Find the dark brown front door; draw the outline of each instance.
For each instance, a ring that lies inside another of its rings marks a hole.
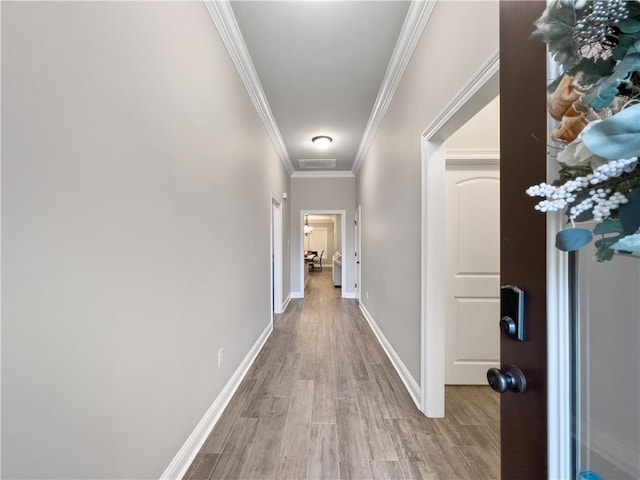
[[[525,316],[527,323],[527,336],[523,343],[501,334],[501,371],[516,365],[526,376],[527,388],[523,393],[504,392],[501,398],[501,420],[502,476],[503,480],[522,479],[547,479],[547,368],[546,217],[533,209],[534,202],[524,194],[527,188],[546,179],[546,65],[545,44],[528,39],[535,21],[545,9],[545,1],[506,1],[500,4],[501,106],[501,285],[514,285],[525,291]]]

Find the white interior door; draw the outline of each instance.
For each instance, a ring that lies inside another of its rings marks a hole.
[[[445,384],[486,384],[486,372],[488,368],[499,366],[500,351],[498,322],[500,313],[499,285],[500,245],[499,205],[500,193],[499,164],[476,163],[454,164],[448,160],[446,169],[445,278],[446,303],[445,308]]]

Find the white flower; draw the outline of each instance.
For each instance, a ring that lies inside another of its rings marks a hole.
[[[591,185],[598,185],[612,178],[618,177],[624,173],[633,171],[638,163],[638,156],[628,159],[612,160],[594,170],[592,174],[570,180],[559,186],[555,186],[544,183],[530,187],[526,191],[527,195],[534,197],[547,197],[536,205],[534,209],[544,212],[558,211],[563,209],[576,201],[577,197],[574,192],[580,192],[586,190]],[[569,217],[572,222],[584,212],[592,211],[594,220],[600,222],[609,217],[612,211],[616,209],[622,204],[628,203],[628,198],[620,192],[614,192],[609,188],[594,188],[588,191],[589,196],[570,208]]]

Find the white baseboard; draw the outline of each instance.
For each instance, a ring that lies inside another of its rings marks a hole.
[[[241,383],[258,354],[273,331],[273,326],[270,322],[266,329],[261,334],[230,379],[192,432],[160,478],[160,480],[175,480],[183,477],[221,416],[226,407]]]
[[[291,292],[290,297],[292,299],[304,298],[304,293],[302,292]]]
[[[355,299],[357,298],[355,293],[353,292],[344,292],[343,290],[342,297],[343,298],[351,299]]]
[[[397,372],[417,407],[420,408],[420,387],[419,385],[412,376],[404,363],[384,335],[373,318],[364,305],[360,303],[360,309],[365,317],[377,338]]]
[[[289,305],[290,302],[292,298],[291,294],[289,294],[282,304],[281,312],[284,313]]]

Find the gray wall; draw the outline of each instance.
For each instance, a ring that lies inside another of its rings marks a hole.
[[[290,212],[291,224],[291,292],[299,295],[303,293],[300,288],[301,261],[303,253],[301,249],[302,228],[300,216],[300,212],[304,210],[328,211],[333,210],[346,210],[346,231],[341,233],[345,235],[346,247],[343,256],[343,264],[346,276],[343,294],[354,295],[354,228],[353,221],[355,213],[355,178],[293,178],[291,180],[291,208]]]
[[[356,205],[362,205],[362,290],[362,301],[415,379],[420,380],[420,294],[421,206],[421,134],[429,126],[442,110],[498,48],[498,2],[438,2],[396,92],[374,141],[356,178]]]
[[[158,478],[270,321],[270,225],[271,193],[289,192],[288,176],[276,154],[202,2],[74,2],[2,3],[2,478]],[[289,206],[283,204],[285,239],[289,230]],[[224,346],[224,367],[217,369],[216,351]],[[291,255],[284,241],[284,259]],[[284,292],[291,290],[286,278]]]

